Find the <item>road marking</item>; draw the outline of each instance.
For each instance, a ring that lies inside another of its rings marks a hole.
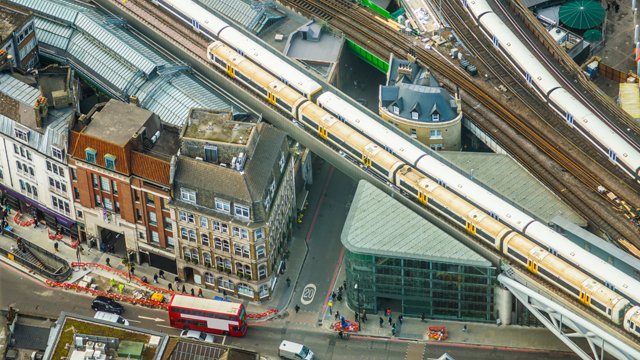
[[[313,284],[310,284],[306,285],[302,292],[302,295],[300,300],[303,305],[307,305],[311,303],[313,300],[316,293],[316,286]]]
[[[143,321],[134,320],[130,319],[127,321],[136,323],[140,323]]]
[[[138,318],[150,320],[152,320],[156,322],[163,322],[164,320],[165,319],[158,318],[148,317],[139,315]]]
[[[155,326],[162,327],[172,329],[177,329],[175,328],[170,326],[162,325],[157,325]]]

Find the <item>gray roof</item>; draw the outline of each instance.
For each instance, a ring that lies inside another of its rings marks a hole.
[[[258,3],[250,4],[242,0],[197,0],[203,5],[208,8],[226,16],[232,20],[253,33],[258,34],[267,26],[275,21],[284,17],[284,14],[277,10],[273,4],[269,3]]]
[[[284,133],[270,125],[261,122],[257,127],[259,138],[253,153],[249,155],[243,172],[183,156],[178,157],[174,181],[175,194],[180,194],[180,188],[185,188],[197,191],[196,201],[197,205],[190,204],[182,201],[176,197],[173,201],[178,207],[191,208],[198,211],[212,213],[215,206],[215,197],[252,207],[251,216],[253,222],[267,221],[267,214],[263,203],[273,179],[279,184],[281,176],[278,164],[281,152],[288,153],[288,144]]]
[[[472,172],[474,180],[485,185],[513,203],[520,209],[526,211],[547,224],[556,216],[562,216],[581,226],[588,225],[585,220],[541,183],[519,164],[505,154],[442,151],[437,153],[447,160],[463,170],[463,174]]]
[[[163,122],[180,126],[185,122],[191,107],[220,109],[225,108],[234,108],[235,112],[247,112],[233,105],[215,90],[203,84],[173,61],[151,48],[147,44],[125,28],[114,24],[114,19],[94,8],[65,0],[8,0],[14,3],[25,6],[33,10],[36,15],[36,32],[40,45],[41,54],[63,62],[69,62],[72,67],[90,79],[105,91],[117,98],[127,102],[129,95],[137,95],[142,106],[158,114]],[[172,68],[177,71],[163,71]]]
[[[364,254],[450,263],[490,267],[491,263],[459,241],[443,231],[368,182],[360,180],[354,197],[341,236],[342,244],[352,253]]]

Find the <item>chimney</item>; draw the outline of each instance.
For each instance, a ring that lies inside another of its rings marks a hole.
[[[0,72],[12,68],[12,56],[8,54],[9,53],[5,50],[0,48]]]
[[[404,75],[405,76],[410,80],[408,81],[413,81],[412,76],[412,72],[411,65],[409,64],[399,64],[398,69],[398,73],[397,77],[396,82],[400,82],[400,81]]]
[[[134,105],[139,107],[140,105],[138,97],[134,95],[130,95],[129,98],[130,103]]]
[[[44,119],[46,119],[48,112],[47,99],[43,96],[39,96],[36,101],[34,107],[36,123],[37,128],[42,128],[42,124]]]

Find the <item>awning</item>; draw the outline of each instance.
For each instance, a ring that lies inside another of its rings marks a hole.
[[[606,14],[604,9],[599,2],[591,0],[575,0],[561,6],[559,12],[560,21],[567,26],[576,29],[590,29],[603,23]]]
[[[37,208],[43,212],[55,218],[59,224],[66,228],[70,229],[72,227],[76,224],[76,221],[59,214],[43,205],[26,196],[21,194],[10,188],[0,184],[0,188],[4,190],[12,196],[27,204],[28,204]]]

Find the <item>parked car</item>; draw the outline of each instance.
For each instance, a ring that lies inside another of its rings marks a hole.
[[[215,339],[213,335],[205,333],[205,332],[193,330],[184,330],[180,333],[180,337],[190,339],[202,341],[210,343],[214,343]]]
[[[97,311],[94,316],[95,319],[99,319],[110,322],[115,323],[121,324],[122,325],[129,326],[129,321],[125,319],[119,315],[112,313],[101,311]]]
[[[124,311],[123,306],[115,301],[107,297],[102,296],[98,296],[93,300],[91,308],[95,311],[102,311],[116,314],[121,315]]]

